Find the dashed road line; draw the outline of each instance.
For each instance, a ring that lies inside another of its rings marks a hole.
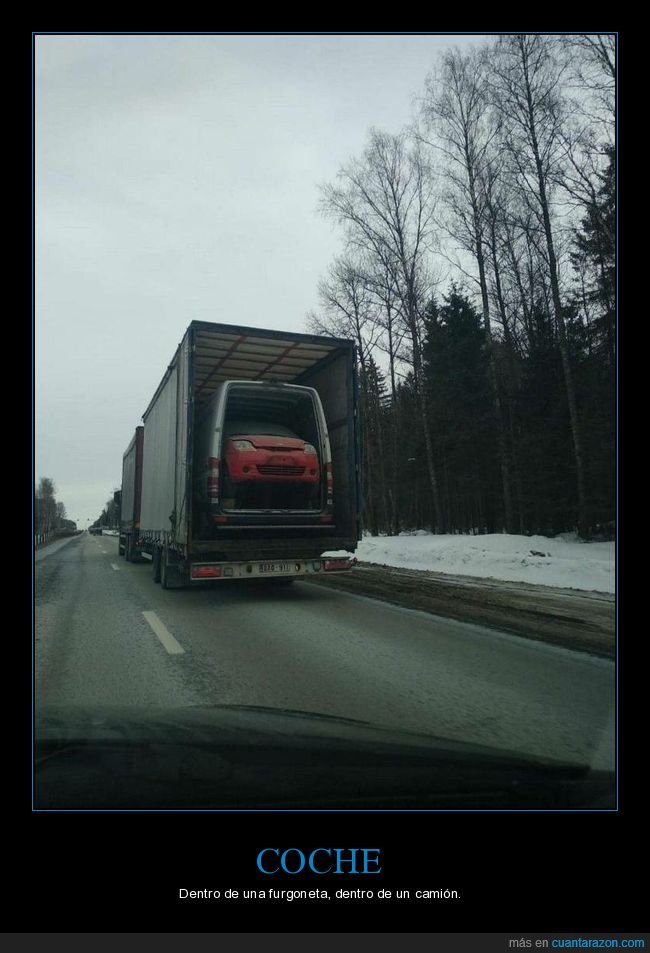
[[[154,611],[143,611],[143,616],[166,650],[170,654],[184,654],[184,649],[167,629]]]
[[[113,563],[111,563],[111,568],[116,571],[120,571],[120,567],[117,565]]]

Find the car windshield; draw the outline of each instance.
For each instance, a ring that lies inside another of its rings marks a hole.
[[[606,783],[610,806],[616,793],[616,601],[617,491],[616,130],[607,72],[615,58],[606,35],[591,43],[562,33],[209,34],[37,34],[34,45],[35,257],[34,652],[36,782],[74,805],[124,806],[125,791],[141,806],[182,806],[214,808],[240,803],[365,809],[375,799],[407,809],[541,807],[603,803],[592,783]]]

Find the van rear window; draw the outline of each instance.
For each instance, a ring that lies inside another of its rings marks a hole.
[[[228,437],[237,434],[271,434],[279,436],[297,437],[320,448],[320,440],[314,404],[310,391],[297,389],[236,385],[229,390],[224,423],[224,435]]]
[[[239,434],[265,434],[277,436],[294,437],[298,436],[292,430],[280,423],[273,423],[268,421],[252,420],[244,420],[235,419],[227,421],[224,427],[224,432],[225,436],[231,436]]]

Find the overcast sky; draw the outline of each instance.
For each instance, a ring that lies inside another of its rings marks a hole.
[[[305,332],[306,313],[317,306],[317,284],[334,255],[342,252],[341,234],[317,213],[319,184],[333,180],[340,166],[362,151],[370,126],[397,133],[414,115],[413,101],[442,49],[484,42],[480,36],[411,35],[191,35],[38,35],[35,40],[36,368],[36,478],[51,476],[69,516],[83,528],[97,517],[121,479],[121,457],[189,322],[194,319]]]

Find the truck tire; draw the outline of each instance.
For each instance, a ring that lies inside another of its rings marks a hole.
[[[173,589],[179,589],[184,588],[183,580],[180,572],[177,567],[169,562],[168,552],[165,547],[162,552],[160,574],[160,580],[162,588],[166,590]]]
[[[167,558],[167,552],[165,548],[161,553],[160,562],[160,583],[162,588],[166,590],[170,588],[169,583],[169,570]]]
[[[155,546],[153,552],[152,560],[153,574],[154,583],[161,584],[161,560],[162,552],[160,547]]]
[[[131,541],[131,536],[127,535],[125,538],[125,548],[124,557],[127,562],[132,562]]]

